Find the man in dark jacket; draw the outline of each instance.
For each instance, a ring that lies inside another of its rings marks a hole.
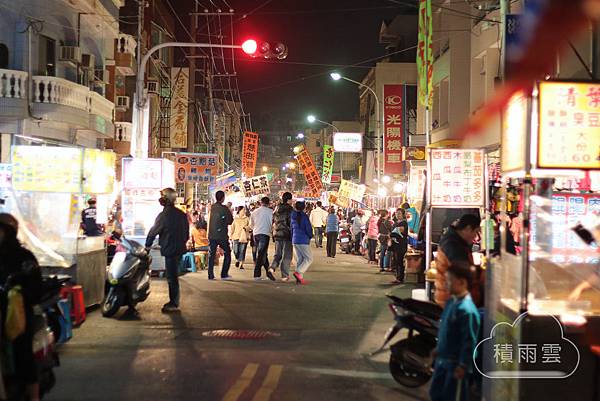
[[[231,252],[228,234],[228,226],[233,223],[233,216],[229,208],[223,204],[226,194],[222,191],[217,191],[216,196],[216,202],[211,206],[209,220],[209,228],[208,235],[210,251],[209,255],[208,270],[209,280],[214,280],[214,265],[218,246],[223,250],[224,256],[223,265],[221,271],[221,280],[231,280],[232,277],[228,275],[231,261]]]
[[[26,326],[24,332],[14,339],[12,343],[14,354],[14,366],[16,376],[26,384],[27,399],[39,400],[39,387],[38,372],[32,348],[34,330],[33,323],[33,306],[40,302],[42,281],[40,268],[34,255],[22,246],[17,239],[18,222],[12,215],[3,213],[0,216],[0,285],[6,288],[11,288],[17,285],[21,286],[24,301],[26,318]]]
[[[282,196],[282,202],[277,208],[273,215],[273,236],[275,243],[275,255],[267,275],[270,280],[275,281],[274,272],[280,266],[283,281],[289,280],[289,268],[292,258],[293,249],[292,244],[291,222],[290,217],[293,210],[292,204],[292,194],[286,191]]]
[[[182,255],[186,252],[186,243],[189,237],[189,224],[186,214],[174,206],[175,200],[177,195],[174,189],[170,188],[165,188],[161,192],[160,204],[165,208],[157,217],[154,225],[150,230],[147,237],[145,246],[148,248],[152,246],[155,238],[158,234],[161,255],[165,257],[165,263],[166,273],[169,289],[169,302],[163,306],[162,311],[167,312],[176,311],[179,306],[180,296],[178,276],[179,266]]]

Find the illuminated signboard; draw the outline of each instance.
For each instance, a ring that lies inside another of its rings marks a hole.
[[[486,186],[484,182],[484,159],[482,150],[468,149],[431,149],[431,168],[432,206],[450,208],[457,207],[477,207],[484,206],[484,193]]]
[[[526,156],[526,141],[528,133],[527,129],[528,117],[528,99],[524,91],[519,91],[511,97],[504,111],[502,121],[502,129],[501,166],[502,170],[506,172],[522,170],[525,168]]]
[[[549,168],[596,169],[600,168],[600,83],[551,82],[539,82],[539,117],[537,159],[537,165],[541,168]]]
[[[349,133],[335,132],[333,138],[334,148],[335,152],[339,152],[358,153],[362,152],[362,133]]]

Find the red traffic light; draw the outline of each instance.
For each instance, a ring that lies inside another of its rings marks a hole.
[[[251,56],[255,54],[257,50],[258,46],[257,42],[256,41],[252,39],[247,39],[249,40],[244,41],[242,45],[242,50],[247,54]]]

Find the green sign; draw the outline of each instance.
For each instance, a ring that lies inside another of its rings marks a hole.
[[[266,174],[268,181],[272,181],[273,179],[273,174],[275,173],[266,173]]]
[[[323,148],[324,153],[323,158],[323,163],[322,180],[323,184],[330,184],[333,170],[334,158],[334,150],[332,146],[328,145],[324,145]]]

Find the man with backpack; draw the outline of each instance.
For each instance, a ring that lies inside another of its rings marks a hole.
[[[291,223],[290,219],[293,208],[291,205],[292,201],[292,194],[289,192],[285,192],[282,197],[282,201],[277,207],[273,215],[273,236],[275,243],[275,255],[267,275],[270,280],[275,281],[274,272],[278,267],[281,269],[282,281],[289,281],[289,268],[292,258],[293,249],[292,244]]]

